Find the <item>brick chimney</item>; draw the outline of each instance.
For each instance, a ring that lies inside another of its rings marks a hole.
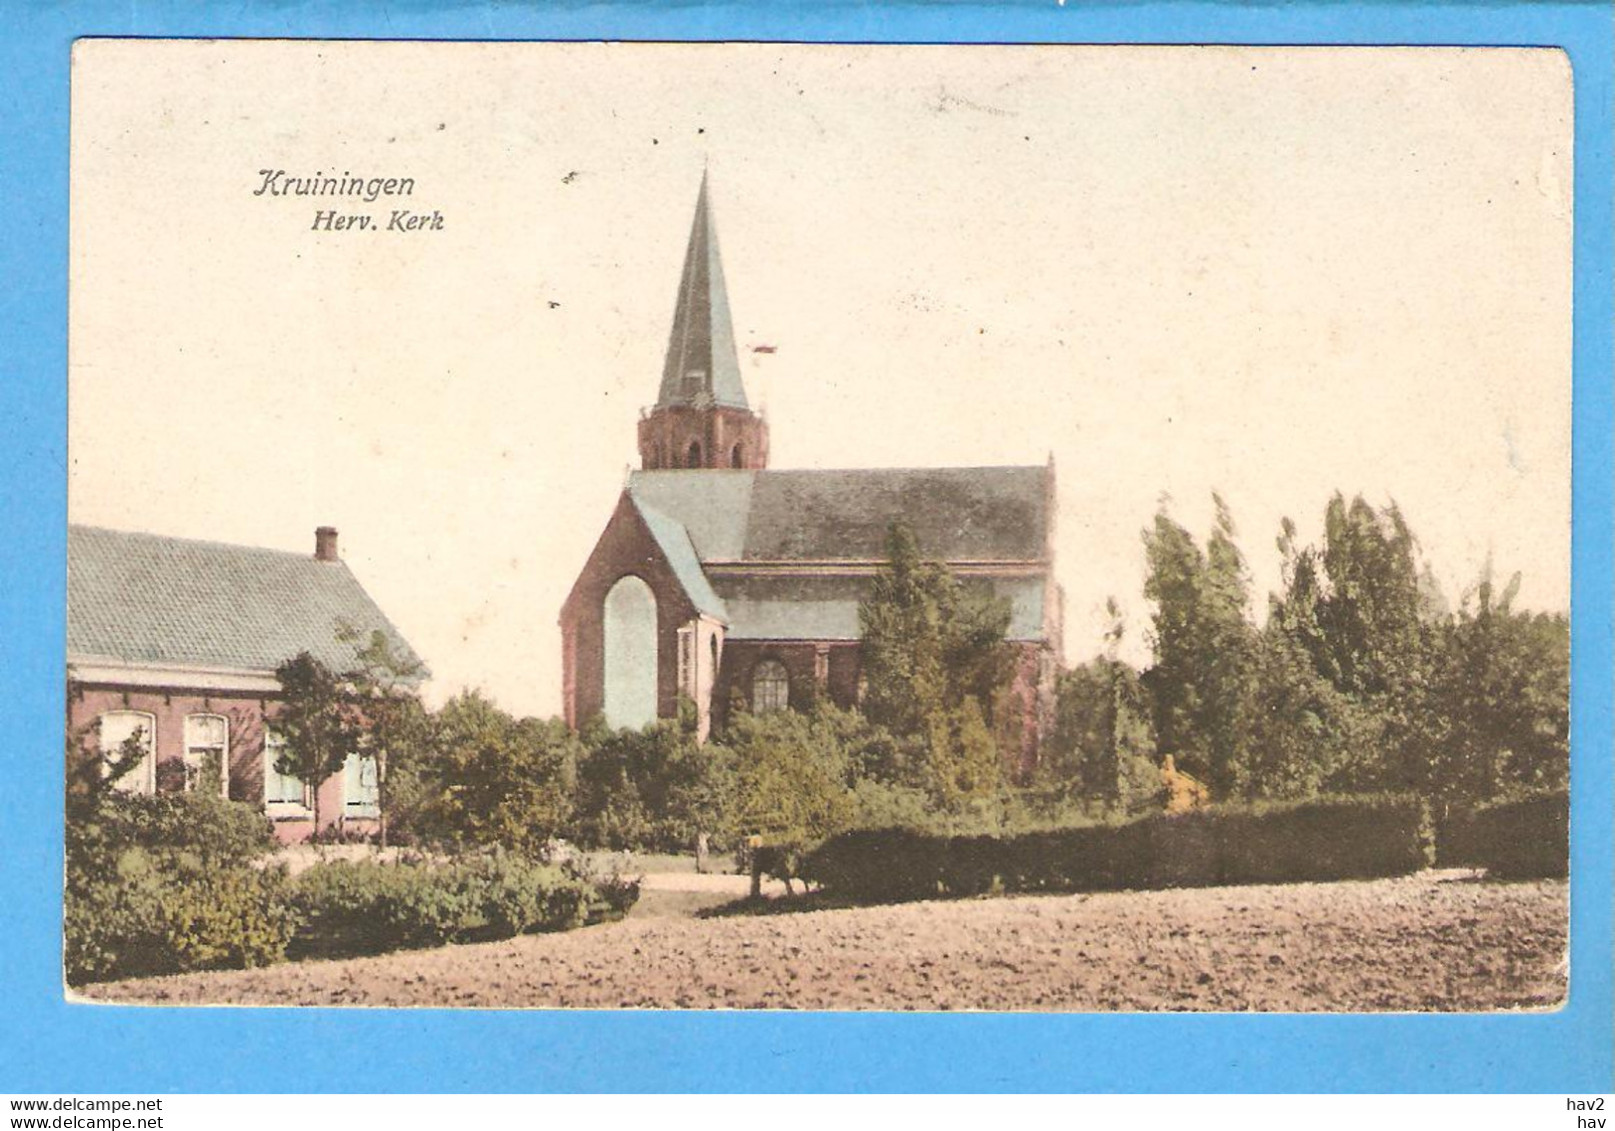
[[[324,562],[335,562],[339,560],[338,545],[338,532],[335,527],[325,526],[317,527],[315,534],[316,538],[315,559]]]

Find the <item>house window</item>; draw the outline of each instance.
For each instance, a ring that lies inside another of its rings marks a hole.
[[[310,789],[296,776],[278,772],[276,766],[285,749],[284,739],[274,732],[266,730],[263,771],[266,808],[271,816],[304,816],[311,810],[313,801]]]
[[[764,660],[754,670],[752,680],[752,704],[754,713],[761,714],[786,709],[789,704],[789,675],[784,665],[777,660]]]
[[[111,774],[113,764],[122,758],[124,745],[132,740],[141,751],[140,761],[114,781],[115,788],[130,792],[150,794],[155,791],[155,716],[148,713],[131,711],[113,711],[102,714],[99,721],[98,745],[103,759],[103,773]]]
[[[187,791],[199,791],[228,796],[228,721],[224,716],[213,714],[187,715],[184,724],[185,743],[183,759],[184,771],[183,788]]]
[[[347,818],[376,818],[380,812],[380,801],[378,765],[374,757],[349,754],[344,762],[344,811]]]

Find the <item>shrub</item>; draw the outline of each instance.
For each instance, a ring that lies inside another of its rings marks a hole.
[[[833,893],[876,902],[934,897],[940,893],[948,838],[904,829],[878,830],[856,830],[835,836],[808,854],[799,867],[802,877]]]
[[[276,848],[272,822],[254,805],[226,800],[215,795],[193,792],[146,795],[111,793],[101,798],[92,809],[72,814],[67,831],[69,856],[114,858],[127,849],[137,847],[181,856],[211,867],[243,865],[267,855]]]
[[[69,984],[118,978],[262,965],[282,960],[297,925],[284,869],[223,868],[212,871],[183,867],[141,848],[125,850],[103,875],[69,868],[64,911],[64,968]]]
[[[1453,821],[1448,841],[1441,846],[1442,862],[1469,864],[1485,868],[1489,877],[1503,879],[1565,877],[1569,869],[1569,793],[1559,791],[1483,806],[1467,817]]]
[[[1413,797],[1363,796],[1248,807],[1227,806],[1177,815],[1158,815],[1122,824],[1085,826],[1008,836],[946,836],[896,829],[847,833],[827,841],[803,862],[802,874],[834,894],[872,902],[998,891],[1120,890],[1225,884],[1324,881],[1404,874],[1430,864],[1430,833],[1424,805]]]
[[[72,801],[66,835],[67,863],[64,896],[64,968],[69,983],[196,970],[259,965],[281,959],[296,925],[284,871],[250,866],[275,847],[271,824],[255,807],[200,793],[141,796],[109,792]]]
[[[377,953],[388,950],[513,937],[522,933],[568,929],[625,912],[638,896],[637,883],[616,877],[594,882],[562,867],[500,852],[444,864],[421,862],[380,863],[339,861],[317,865],[296,878],[294,903],[308,924],[294,946],[299,956]]]

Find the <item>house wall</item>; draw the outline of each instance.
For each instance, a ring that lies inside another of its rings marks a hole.
[[[274,700],[251,692],[226,692],[179,688],[145,688],[73,684],[68,691],[68,729],[75,746],[96,749],[100,715],[110,711],[138,711],[154,716],[154,748],[159,784],[164,781],[163,763],[183,760],[185,717],[192,714],[216,714],[228,719],[228,798],[264,807],[264,721],[273,718],[277,705]],[[319,799],[322,829],[367,836],[377,830],[378,820],[346,817],[343,775],[339,771],[321,784]],[[271,814],[277,839],[286,844],[305,840],[315,832],[312,811],[305,814]]]
[[[656,600],[658,717],[676,716],[678,696],[678,629],[695,619],[696,611],[625,492],[562,609],[564,713],[567,723],[576,729],[602,712],[604,704],[604,604],[607,593],[623,576],[635,575],[647,584]]]

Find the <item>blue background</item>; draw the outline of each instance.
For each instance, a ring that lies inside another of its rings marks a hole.
[[[0,9],[0,398],[0,582],[0,800],[0,1092],[722,1090],[1425,1091],[1612,1091],[1611,780],[1611,10],[1607,5],[1175,4],[824,5],[793,10],[774,5],[420,3],[254,4],[228,14],[185,3],[87,2],[68,7]],[[1576,80],[1572,994],[1568,1008],[1553,1014],[1505,1016],[806,1015],[110,1008],[64,1004],[59,978],[64,631],[67,215],[70,43],[81,35],[509,39],[695,39],[1048,42],[1160,42],[1559,45],[1569,52]]]

